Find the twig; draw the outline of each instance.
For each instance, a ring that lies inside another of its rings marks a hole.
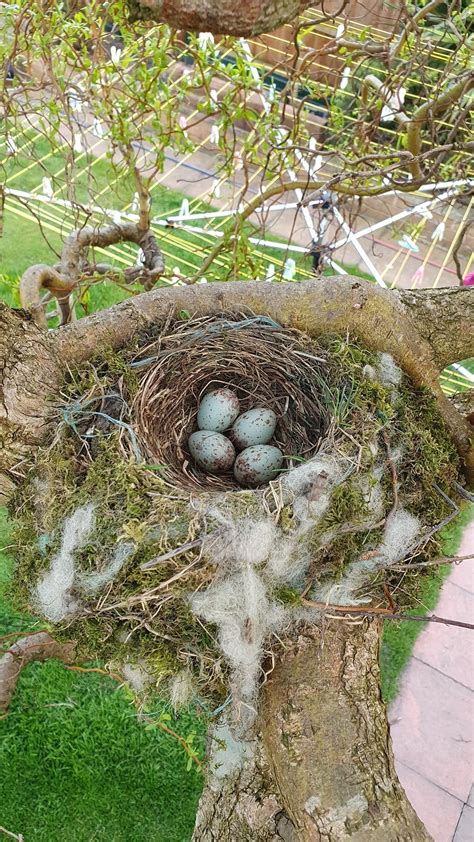
[[[38,629],[34,631],[27,632],[20,630],[15,632],[11,632],[0,636],[0,641],[1,641],[16,637],[24,637],[24,638],[38,634],[39,631],[47,631],[47,629]]]
[[[383,432],[383,438],[387,453],[387,458],[390,469],[392,481],[393,494],[394,502],[390,514],[394,514],[398,507],[398,478],[395,464],[392,457],[389,437],[385,429]]]
[[[183,747],[190,758],[194,761],[201,773],[204,773],[203,765],[193,750],[187,742],[187,741],[174,731],[159,720],[155,720],[141,713],[140,718],[144,720],[149,724],[158,728],[169,735],[175,738]]]
[[[454,485],[454,486],[461,497],[471,502],[474,502],[474,494],[470,492],[457,482],[455,480]]]
[[[117,673],[111,672],[97,667],[95,668],[88,668],[77,666],[71,666],[65,665],[65,668],[72,671],[77,671],[83,673],[97,673],[114,679],[121,685],[125,684],[125,679]]]
[[[23,834],[16,834],[12,832],[1,826],[0,827],[0,833],[2,833],[17,841],[18,842],[24,842],[24,838]]]
[[[386,581],[383,582],[383,587],[384,593],[390,605],[390,607],[393,612],[397,612],[397,607],[393,599],[393,597]]]
[[[394,570],[404,572],[413,569],[421,569],[432,566],[438,566],[444,564],[459,564],[464,561],[473,559],[474,555],[470,554],[465,556],[444,557],[424,562],[417,562],[410,564],[396,565],[385,568],[388,570]]]
[[[429,615],[410,615],[395,613],[391,613],[388,609],[380,608],[365,609],[355,606],[344,606],[334,605],[306,600],[302,600],[302,603],[310,607],[318,608],[326,613],[331,612],[335,612],[341,614],[349,614],[352,616],[356,615],[360,617],[380,617],[386,620],[395,620],[421,622],[431,622],[474,630],[474,624],[464,622],[446,618],[439,617],[433,614]]]
[[[204,540],[201,538],[187,543],[164,554],[140,565],[140,570],[145,571],[153,569],[162,563],[182,554],[201,545]]]

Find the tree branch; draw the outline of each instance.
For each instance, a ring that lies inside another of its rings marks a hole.
[[[310,0],[242,0],[238,3],[233,0],[209,0],[205,2],[196,0],[136,0],[128,0],[131,22],[142,19],[153,20],[159,23],[167,23],[175,29],[198,32],[210,32],[220,35],[228,34],[242,36],[258,35],[263,32],[270,32],[291,21],[312,4]]]
[[[36,264],[28,268],[21,277],[19,288],[21,305],[26,309],[30,310],[37,325],[43,328],[47,328],[47,321],[44,303],[41,299],[41,291],[46,290],[57,299],[61,312],[63,325],[70,320],[71,314],[69,299],[73,287],[61,276],[57,270],[47,264]]]
[[[70,302],[70,296],[84,275],[93,272],[95,268],[102,272],[104,267],[100,264],[96,267],[87,260],[87,251],[89,247],[105,247],[123,241],[134,242],[142,249],[144,256],[144,265],[129,267],[124,272],[126,283],[130,284],[139,280],[147,291],[152,288],[165,269],[163,257],[155,237],[149,228],[149,212],[148,195],[138,177],[140,213],[139,223],[125,222],[100,226],[86,226],[72,232],[65,240],[58,269],[44,264],[39,264],[29,267],[25,272],[20,282],[20,297],[23,308],[31,310],[35,323],[42,327],[48,327],[44,303],[41,299],[41,292],[44,288],[56,297],[61,311],[61,325],[68,324],[74,317],[74,312]],[[105,267],[109,274],[111,267]]]
[[[67,664],[74,662],[76,645],[74,641],[69,641],[65,643],[56,642],[47,632],[42,631],[32,635],[28,635],[15,642],[0,659],[0,712],[6,714],[21,671],[25,666],[33,661],[43,661],[53,658],[58,659]]]
[[[237,282],[155,290],[135,297],[59,330],[52,336],[56,348],[63,359],[79,362],[107,347],[122,347],[131,341],[136,332],[169,316],[170,310],[177,312],[184,309],[195,315],[219,314],[224,310],[234,310],[245,306],[257,314],[269,315],[286,326],[295,327],[314,336],[330,333],[350,334],[371,349],[390,353],[415,384],[429,388],[436,399],[438,406],[465,463],[469,481],[474,483],[474,451],[471,446],[470,428],[442,392],[438,381],[439,371],[445,364],[441,350],[444,344],[433,336],[435,355],[430,344],[432,330],[423,331],[423,320],[412,305],[400,300],[399,295],[359,279],[333,276],[302,284],[264,284],[257,282]],[[465,351],[467,346],[457,339],[460,324],[453,317],[451,321],[452,341]],[[463,301],[472,302],[474,290],[468,291],[469,299],[462,290]]]
[[[367,87],[373,87],[386,105],[392,109],[394,118],[406,133],[406,150],[412,154],[412,160],[408,162],[408,167],[413,179],[423,179],[423,173],[418,159],[422,148],[421,133],[428,119],[434,120],[436,116],[443,112],[452,104],[461,100],[474,86],[474,71],[463,77],[450,88],[442,93],[436,98],[425,102],[409,116],[403,109],[396,92],[392,92],[389,87],[372,74],[368,74],[363,80],[361,92],[361,98],[365,101]]]
[[[21,469],[15,468],[28,448],[38,444],[48,435],[51,421],[51,396],[56,394],[66,365],[84,362],[108,348],[120,349],[128,345],[139,332],[163,322],[173,314],[187,309],[193,315],[217,315],[225,311],[241,311],[243,306],[257,314],[269,315],[285,326],[297,328],[315,337],[329,333],[348,334],[373,350],[390,353],[417,386],[424,386],[431,390],[464,463],[469,482],[474,482],[474,454],[470,440],[472,428],[442,392],[438,380],[440,369],[455,357],[468,357],[473,325],[469,323],[474,289],[430,291],[430,295],[388,291],[361,279],[333,276],[302,284],[265,284],[258,282],[237,282],[153,290],[46,334],[19,312],[0,305],[0,430],[4,446],[0,453],[0,479],[6,488],[15,476],[21,476]],[[455,296],[466,303],[458,313]],[[428,302],[440,295],[438,309]]]
[[[440,371],[450,364],[468,358],[474,354],[474,288],[458,287],[420,290],[397,290],[394,294],[415,322],[418,332],[431,346],[435,363]]]
[[[474,86],[474,72],[470,72],[468,75],[463,77],[448,90],[444,92],[434,100],[429,100],[422,105],[413,113],[407,126],[407,132],[406,136],[407,148],[413,155],[415,160],[420,153],[422,144],[421,133],[429,117],[432,120],[441,113],[445,112],[448,107],[454,103],[460,101]],[[418,161],[414,160],[409,166],[413,178],[419,178],[423,175]]]

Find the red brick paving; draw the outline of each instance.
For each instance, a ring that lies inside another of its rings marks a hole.
[[[474,842],[474,633],[469,630],[429,623],[415,643],[413,656],[404,673],[398,697],[391,705],[389,716],[397,769],[400,780],[413,806],[436,842]],[[474,603],[474,560],[467,560],[454,568],[442,589],[436,612],[441,616],[472,622]],[[474,520],[465,530],[459,556],[474,552]]]

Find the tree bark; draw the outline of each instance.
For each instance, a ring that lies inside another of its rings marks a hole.
[[[312,628],[287,647],[263,689],[256,735],[252,741],[240,742],[241,764],[226,776],[221,772],[229,762],[220,748],[211,763],[210,778],[200,801],[193,842],[265,842],[282,839],[288,842],[427,842],[430,838],[405,796],[396,776],[385,710],[380,694],[378,653],[381,624],[377,621],[354,624],[332,621],[322,629]],[[227,739],[231,765],[239,755],[238,745]],[[213,772],[217,760],[223,764]]]
[[[452,287],[426,290],[397,290],[396,295],[403,306],[416,321],[418,332],[430,344],[435,362],[440,370],[452,363],[474,356],[474,298],[472,287]]]
[[[233,0],[172,0],[129,0],[131,20],[144,19],[153,20],[159,23],[167,23],[174,28],[188,31],[205,32],[243,36],[257,35],[263,32],[271,32],[286,23],[290,22],[313,3],[308,0],[243,0],[239,3]]]
[[[90,247],[104,247],[123,241],[134,242],[141,248],[144,256],[144,266],[134,266],[126,268],[123,274],[126,283],[141,282],[146,290],[151,290],[165,269],[164,260],[155,237],[149,228],[130,222],[121,222],[113,224],[98,226],[87,226],[74,230],[66,239],[63,246],[60,263],[57,267],[39,264],[28,267],[20,281],[20,299],[23,307],[31,310],[34,319],[40,327],[47,327],[46,312],[41,297],[42,290],[47,290],[57,299],[61,314],[61,324],[64,325],[73,320],[74,312],[71,306],[70,296],[79,283],[84,273],[94,273],[102,265],[91,263],[86,256]],[[108,271],[112,274],[113,268],[109,267]]]
[[[50,398],[56,394],[64,369],[48,333],[38,327],[25,311],[13,310],[0,303],[0,498],[14,489],[14,477],[21,475],[21,463],[26,454],[36,445],[43,441],[50,428],[48,424],[51,412]]]

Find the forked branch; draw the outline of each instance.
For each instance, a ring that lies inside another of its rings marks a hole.
[[[141,227],[145,217],[141,214],[139,223],[123,222],[99,226],[87,226],[75,230],[67,238],[63,247],[60,263],[55,267],[39,264],[28,268],[20,280],[20,298],[23,307],[32,311],[33,317],[37,324],[43,327],[47,327],[47,321],[42,293],[44,289],[57,299],[61,313],[61,324],[66,324],[73,319],[73,310],[70,298],[71,294],[77,287],[83,277],[107,270],[109,274],[115,272],[111,267],[89,262],[88,251],[91,247],[103,248],[121,242],[132,242],[137,244],[143,252],[143,265],[138,265],[127,268],[124,273],[125,282],[130,284],[139,281],[147,291],[152,288],[165,269],[163,257],[155,237],[149,228]]]

